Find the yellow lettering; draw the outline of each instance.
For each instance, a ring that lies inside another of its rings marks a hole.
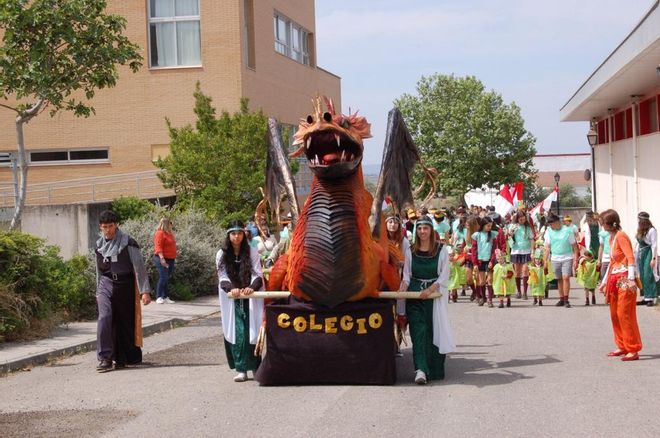
[[[358,324],[358,329],[357,334],[365,334],[367,333],[366,326],[366,319],[364,318],[360,318],[356,320],[357,326]]]
[[[345,331],[350,331],[352,330],[354,325],[353,322],[353,318],[349,315],[345,315],[341,318],[340,323],[340,327]]]
[[[320,324],[316,323],[315,319],[316,315],[314,314],[310,314],[310,320],[309,327],[310,331],[313,330],[320,330],[324,327]]]
[[[374,329],[376,329],[380,328],[383,322],[382,316],[378,313],[372,313],[369,317],[369,326]]]
[[[278,315],[277,322],[278,326],[285,329],[290,327],[291,323],[290,322],[290,317],[287,313],[282,313]]]
[[[304,332],[307,328],[307,322],[305,318],[301,316],[294,318],[293,324],[294,330],[298,332]]]
[[[331,317],[325,319],[325,332],[328,333],[333,334],[337,333],[336,323],[337,321],[337,317]]]

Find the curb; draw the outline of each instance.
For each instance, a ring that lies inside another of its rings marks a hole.
[[[95,349],[97,340],[95,339],[51,351],[37,354],[0,364],[0,375],[4,375],[31,366],[40,365],[52,360],[59,359],[69,356],[89,351]],[[197,320],[210,316],[219,312],[214,312],[207,315],[202,315],[189,319],[172,318],[147,325],[142,328],[144,338],[153,334],[169,330],[186,325]]]

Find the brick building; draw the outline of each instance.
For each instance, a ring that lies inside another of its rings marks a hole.
[[[263,108],[264,112],[291,126],[311,110],[310,99],[318,93],[332,97],[340,109],[340,78],[317,66],[316,52],[315,9],[313,0],[157,0],[139,1],[109,0],[108,12],[123,15],[127,20],[126,37],[143,48],[144,66],[136,75],[123,68],[116,88],[99,91],[92,102],[97,114],[85,120],[63,112],[52,118],[45,112],[26,125],[25,141],[30,163],[27,204],[57,204],[109,200],[121,195],[137,194],[143,197],[170,195],[155,176],[153,160],[168,153],[169,138],[165,123],[166,116],[176,128],[193,122],[193,91],[198,80],[203,91],[211,96],[217,110],[237,111],[242,97],[249,97],[251,109]],[[0,116],[0,153],[15,151],[14,112],[2,109]],[[8,158],[0,158],[0,207],[13,205],[12,176]],[[303,196],[311,178],[307,166],[302,164],[297,180]]]

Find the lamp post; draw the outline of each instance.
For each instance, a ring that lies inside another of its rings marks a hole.
[[[592,194],[592,211],[597,212],[596,182],[595,180],[596,176],[595,167],[595,150],[594,148],[597,143],[598,137],[597,131],[594,129],[595,125],[595,118],[591,124],[590,129],[586,136],[591,150],[591,172]]]
[[[557,198],[556,202],[557,206],[557,216],[561,215],[560,214],[559,209],[559,185],[560,177],[559,173],[555,173],[554,178],[554,180],[556,184]]]

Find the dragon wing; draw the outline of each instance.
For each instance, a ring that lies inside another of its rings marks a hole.
[[[413,141],[400,111],[394,107],[389,113],[380,174],[371,210],[369,221],[374,239],[380,237],[382,205],[385,196],[389,196],[397,208],[403,208],[414,204],[411,178],[414,166],[420,161],[419,151]]]
[[[279,215],[280,201],[282,192],[286,193],[289,201],[292,219],[292,227],[295,227],[299,217],[299,209],[294,178],[286,154],[281,138],[279,126],[277,120],[269,117],[268,122],[269,142],[266,172],[266,187],[265,194],[271,209],[279,219]]]

